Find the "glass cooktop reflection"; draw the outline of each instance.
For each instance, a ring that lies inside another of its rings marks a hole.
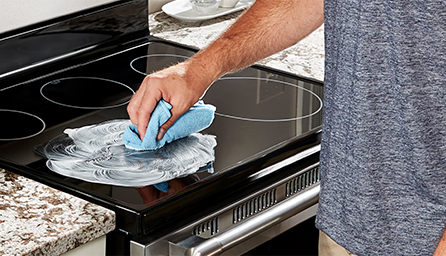
[[[128,119],[126,104],[147,74],[184,60],[194,53],[189,50],[162,43],[156,42],[134,48],[77,68],[49,76],[34,74],[42,78],[27,77],[22,83],[8,86],[0,92],[0,114],[27,113],[13,118],[22,120],[20,127],[29,132],[22,131],[16,135],[12,123],[0,126],[0,157],[7,160],[32,168],[35,172],[50,175],[64,183],[118,204],[137,210],[145,209],[157,202],[166,200],[172,195],[183,193],[187,187],[193,186],[210,177],[221,174],[234,167],[243,164],[247,159],[268,151],[271,147],[311,131],[318,130],[322,123],[322,105],[323,91],[322,84],[256,68],[248,68],[240,72],[223,77],[214,83],[203,98],[206,103],[216,106],[217,112],[214,123],[201,133],[216,136],[215,161],[196,173],[169,181],[169,187],[163,191],[153,186],[137,188],[99,184],[66,177],[53,173],[46,167],[46,160],[33,151],[37,145],[44,144],[63,133],[66,128],[77,128],[117,119]],[[23,118],[35,117],[37,121],[27,121]],[[1,109],[8,109],[12,113],[7,113]],[[21,140],[7,139],[21,137]],[[211,167],[214,172],[208,172]]]
[[[2,56],[2,62],[0,65],[0,74],[6,73],[22,67],[26,65],[34,64],[40,61],[55,57],[68,51],[76,51],[83,47],[106,40],[112,37],[113,34],[109,34],[99,33],[98,31],[86,32],[76,32],[59,32],[36,35],[28,37],[22,37],[3,44],[0,48],[0,56]]]

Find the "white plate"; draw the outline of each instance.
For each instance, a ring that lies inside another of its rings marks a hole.
[[[253,4],[256,0],[240,0],[235,7],[231,8],[227,8],[219,7],[216,11],[209,13],[199,13],[192,9],[192,4],[187,0],[175,0],[164,5],[162,8],[163,11],[170,16],[184,21],[201,21],[211,19],[241,10],[246,8]]]

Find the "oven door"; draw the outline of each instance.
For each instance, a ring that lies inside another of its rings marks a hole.
[[[229,205],[207,216],[201,218],[183,228],[154,241],[149,241],[143,238],[131,241],[130,252],[132,256],[143,255],[241,255],[269,240],[296,226],[310,218],[315,216],[318,204],[320,185],[319,186],[320,177],[318,160],[320,148],[319,144],[258,172],[251,177],[255,179],[285,169],[295,169],[294,174],[267,186],[249,195],[234,201]]]

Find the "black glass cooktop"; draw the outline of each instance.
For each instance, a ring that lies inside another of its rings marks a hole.
[[[202,99],[207,103],[216,106],[217,112],[213,124],[201,133],[216,135],[215,161],[199,172],[169,182],[171,190],[164,192],[153,186],[139,188],[103,185],[65,177],[51,172],[45,165],[46,160],[34,152],[35,146],[44,143],[63,133],[65,128],[75,128],[115,119],[129,119],[125,108],[129,100],[147,74],[187,59],[194,51],[162,42],[151,42],[99,60],[62,72],[56,72],[52,75],[37,74],[14,84],[0,84],[0,117],[3,122],[0,128],[0,158],[4,160],[2,164],[5,168],[16,166],[29,176],[39,180],[49,182],[66,190],[74,191],[105,206],[116,206],[115,210],[125,212],[118,216],[118,227],[125,229],[130,220],[147,216],[151,209],[156,209],[167,202],[177,200],[187,195],[194,199],[196,191],[204,191],[216,178],[231,174],[241,166],[247,166],[243,170],[248,172],[245,176],[249,176],[249,163],[309,133],[319,131],[322,119],[322,105],[323,89],[320,83],[298,78],[285,74],[260,68],[250,68],[224,77],[215,82]],[[131,232],[140,233],[142,224],[139,222],[128,228]],[[261,168],[268,166],[278,159],[263,163]],[[212,190],[223,189],[222,185],[216,186]],[[135,216],[129,217],[134,212]]]

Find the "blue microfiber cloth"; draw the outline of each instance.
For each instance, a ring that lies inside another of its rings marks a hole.
[[[127,127],[122,137],[122,139],[126,147],[131,149],[140,151],[145,150],[155,150],[173,141],[187,136],[200,131],[208,127],[213,121],[215,110],[214,106],[206,104],[202,101],[197,102],[194,106],[180,117],[176,121],[168,130],[161,140],[156,140],[159,128],[163,124],[171,117],[170,109],[173,107],[163,100],[160,100],[157,105],[151,116],[144,139],[141,142],[136,125],[131,125]]]
[[[154,187],[159,190],[166,193],[169,191],[169,182],[167,181],[163,182],[155,184],[154,183]]]

